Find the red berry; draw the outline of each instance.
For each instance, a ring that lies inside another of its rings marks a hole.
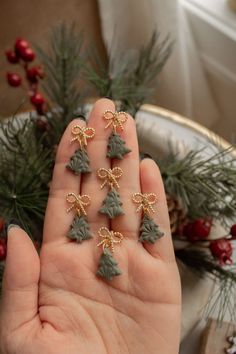
[[[21,38],[18,38],[15,43],[15,51],[17,55],[20,55],[22,51],[22,50],[26,50],[24,49],[29,48],[29,43],[25,40]]]
[[[232,239],[236,239],[236,224],[232,225],[230,232],[230,233],[232,237]]]
[[[40,67],[32,67],[28,69],[27,70],[27,79],[32,83],[36,83],[38,82],[38,78],[43,78],[44,74],[42,68]]]
[[[7,253],[7,247],[6,242],[2,237],[0,240],[0,261],[1,261],[5,260]]]
[[[184,226],[183,231],[183,235],[187,237],[190,242],[193,242],[200,241],[207,238],[209,235],[211,229],[212,223],[212,221],[208,219],[198,219],[192,222],[191,222]]]
[[[27,69],[26,75],[27,73],[27,79],[32,83],[37,83],[38,81],[38,76],[37,69],[36,67],[32,67],[32,68]]]
[[[19,62],[19,58],[17,54],[12,50],[7,50],[5,53],[8,61],[9,63],[14,64]]]
[[[40,107],[38,108],[42,107],[45,102],[45,100],[43,96],[39,93],[35,93],[32,97],[31,95],[31,99],[30,99],[32,104],[36,107]]]
[[[5,222],[3,218],[0,218],[0,233],[3,229],[5,224]]]
[[[34,51],[30,48],[24,48],[26,49],[22,49],[20,53],[21,58],[25,61],[28,62],[30,62],[34,60],[35,59],[35,55]]]
[[[219,240],[215,240],[210,243],[210,248],[212,255],[218,259],[220,259],[219,260],[221,264],[232,263],[232,259],[231,258],[233,251],[232,245],[230,241],[226,239],[217,239]]]
[[[21,85],[22,80],[20,76],[18,74],[14,73],[7,73],[7,80],[10,86],[15,87],[17,87]]]

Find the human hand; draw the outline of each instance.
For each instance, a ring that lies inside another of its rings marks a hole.
[[[63,135],[58,149],[45,219],[42,249],[39,257],[31,240],[23,230],[17,227],[11,227],[8,234],[8,246],[1,305],[0,328],[0,346],[2,354],[163,354],[178,354],[181,300],[179,276],[175,260],[171,237],[167,207],[161,176],[155,163],[149,159],[144,159],[140,164],[137,139],[134,121],[130,116],[121,135],[131,150],[122,161],[115,161],[115,166],[122,167],[123,175],[119,180],[121,197],[125,214],[109,222],[107,216],[97,213],[107,192],[106,188],[100,189],[101,182],[97,177],[96,172],[100,167],[111,168],[111,161],[106,158],[107,142],[110,131],[104,129],[103,114],[106,109],[115,110],[114,104],[110,100],[102,99],[95,103],[87,125],[96,129],[96,135],[87,147],[92,173],[81,177],[75,175],[66,169],[66,165],[76,149],[76,144],[70,144],[72,126],[78,124],[85,126],[85,122],[78,120],[71,122]],[[123,274],[107,281],[95,275],[102,250],[97,247],[98,239],[98,230],[102,225],[122,233],[124,237],[122,244],[117,246],[114,255]],[[132,201],[132,193],[140,192],[145,193],[155,193],[158,197],[157,212],[152,216],[165,235],[154,244],[141,244],[138,240],[141,217]],[[89,223],[94,237],[79,244],[72,242],[66,237],[74,215],[67,212],[66,194],[70,192],[89,195],[92,203],[87,209]]]

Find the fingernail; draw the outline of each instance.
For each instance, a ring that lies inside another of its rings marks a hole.
[[[6,227],[7,225],[7,234],[9,233],[10,229],[14,227],[18,228],[22,228],[21,225],[21,223],[16,219],[12,219],[7,223]]]
[[[9,224],[7,228],[7,233],[9,233],[10,229],[14,227],[15,228],[22,228],[18,225],[14,224]]]
[[[86,118],[84,114],[75,114],[71,117],[74,118],[79,119],[85,121],[86,121]]]
[[[142,153],[144,154],[141,154],[141,160],[146,159],[144,158],[148,158],[153,159],[153,158],[150,154],[146,153]]]

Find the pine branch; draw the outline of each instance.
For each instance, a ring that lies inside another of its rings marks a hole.
[[[204,315],[207,317],[211,316],[214,312],[216,308],[218,312],[218,320],[222,322],[227,312],[233,321],[236,319],[235,309],[236,305],[235,293],[236,291],[236,273],[234,268],[226,269],[217,264],[214,259],[205,252],[199,250],[187,249],[176,250],[175,253],[176,257],[180,260],[194,272],[202,277],[206,275],[213,279],[216,283],[217,289],[212,295],[209,299],[207,304],[204,310]]]
[[[94,66],[86,66],[85,69],[87,79],[97,90],[99,96],[110,98],[120,103],[119,109],[127,111],[134,115],[137,111],[142,103],[151,96],[153,92],[155,79],[159,74],[171,53],[172,47],[172,43],[168,35],[164,40],[160,40],[160,35],[154,32],[146,46],[143,47],[135,59],[125,61],[122,53],[122,57],[117,59],[118,65],[111,59],[112,55],[109,56],[108,68],[103,64],[97,52],[91,54],[91,61]],[[117,72],[113,74],[113,68],[117,67]]]
[[[33,230],[38,230],[38,225],[42,225],[48,194],[48,183],[51,177],[50,167],[52,166],[52,162],[50,150],[43,148],[41,141],[35,138],[35,126],[30,119],[24,120],[17,118],[12,118],[6,123],[1,123],[0,128],[4,134],[0,138],[0,159],[1,163],[0,178],[0,215],[7,220],[14,218],[19,220],[26,231],[32,236]]]
[[[53,28],[49,41],[50,52],[48,53],[39,48],[37,50],[40,58],[45,68],[46,75],[43,84],[43,88],[49,99],[53,105],[56,105],[57,109],[56,119],[58,125],[58,115],[62,115],[62,122],[65,126],[76,114],[81,103],[82,97],[78,88],[78,81],[80,77],[82,64],[81,50],[83,41],[81,33],[77,33],[74,24],[68,26],[63,23]]]
[[[225,279],[231,279],[236,285],[236,273],[226,269],[219,265],[210,255],[203,251],[194,249],[185,248],[185,249],[176,250],[175,253],[176,257],[182,261],[186,265],[189,267],[201,277],[206,275],[206,272],[210,276],[216,278],[220,280]]]
[[[225,223],[235,219],[236,215],[236,175],[235,160],[232,154],[233,147],[223,151],[219,151],[209,158],[205,159],[201,158],[201,151],[190,151],[184,158],[180,159],[176,156],[172,154],[165,159],[157,161],[161,171],[167,193],[178,199],[188,211],[188,216],[193,219],[206,216],[217,219]]]
[[[147,45],[143,47],[140,51],[136,65],[134,67],[134,71],[131,71],[128,76],[128,80],[134,88],[136,88],[137,99],[135,101],[131,98],[130,101],[128,96],[123,97],[121,109],[124,110],[129,109],[134,114],[138,111],[139,107],[152,95],[155,87],[154,83],[159,73],[160,73],[169,57],[172,51],[173,43],[168,35],[162,40],[160,40],[160,33],[154,31]],[[132,67],[131,63],[128,64]]]

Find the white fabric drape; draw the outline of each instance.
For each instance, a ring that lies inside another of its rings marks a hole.
[[[210,128],[217,122],[219,114],[198,55],[188,22],[186,16],[179,0],[98,0],[101,19],[102,29],[104,40],[108,50],[114,56],[119,56],[124,52],[128,57],[130,52],[133,54],[148,41],[154,29],[157,29],[163,36],[170,32],[171,37],[175,42],[173,53],[164,68],[160,76],[155,98],[154,103],[184,115],[205,125]],[[118,60],[116,65],[120,65]]]

